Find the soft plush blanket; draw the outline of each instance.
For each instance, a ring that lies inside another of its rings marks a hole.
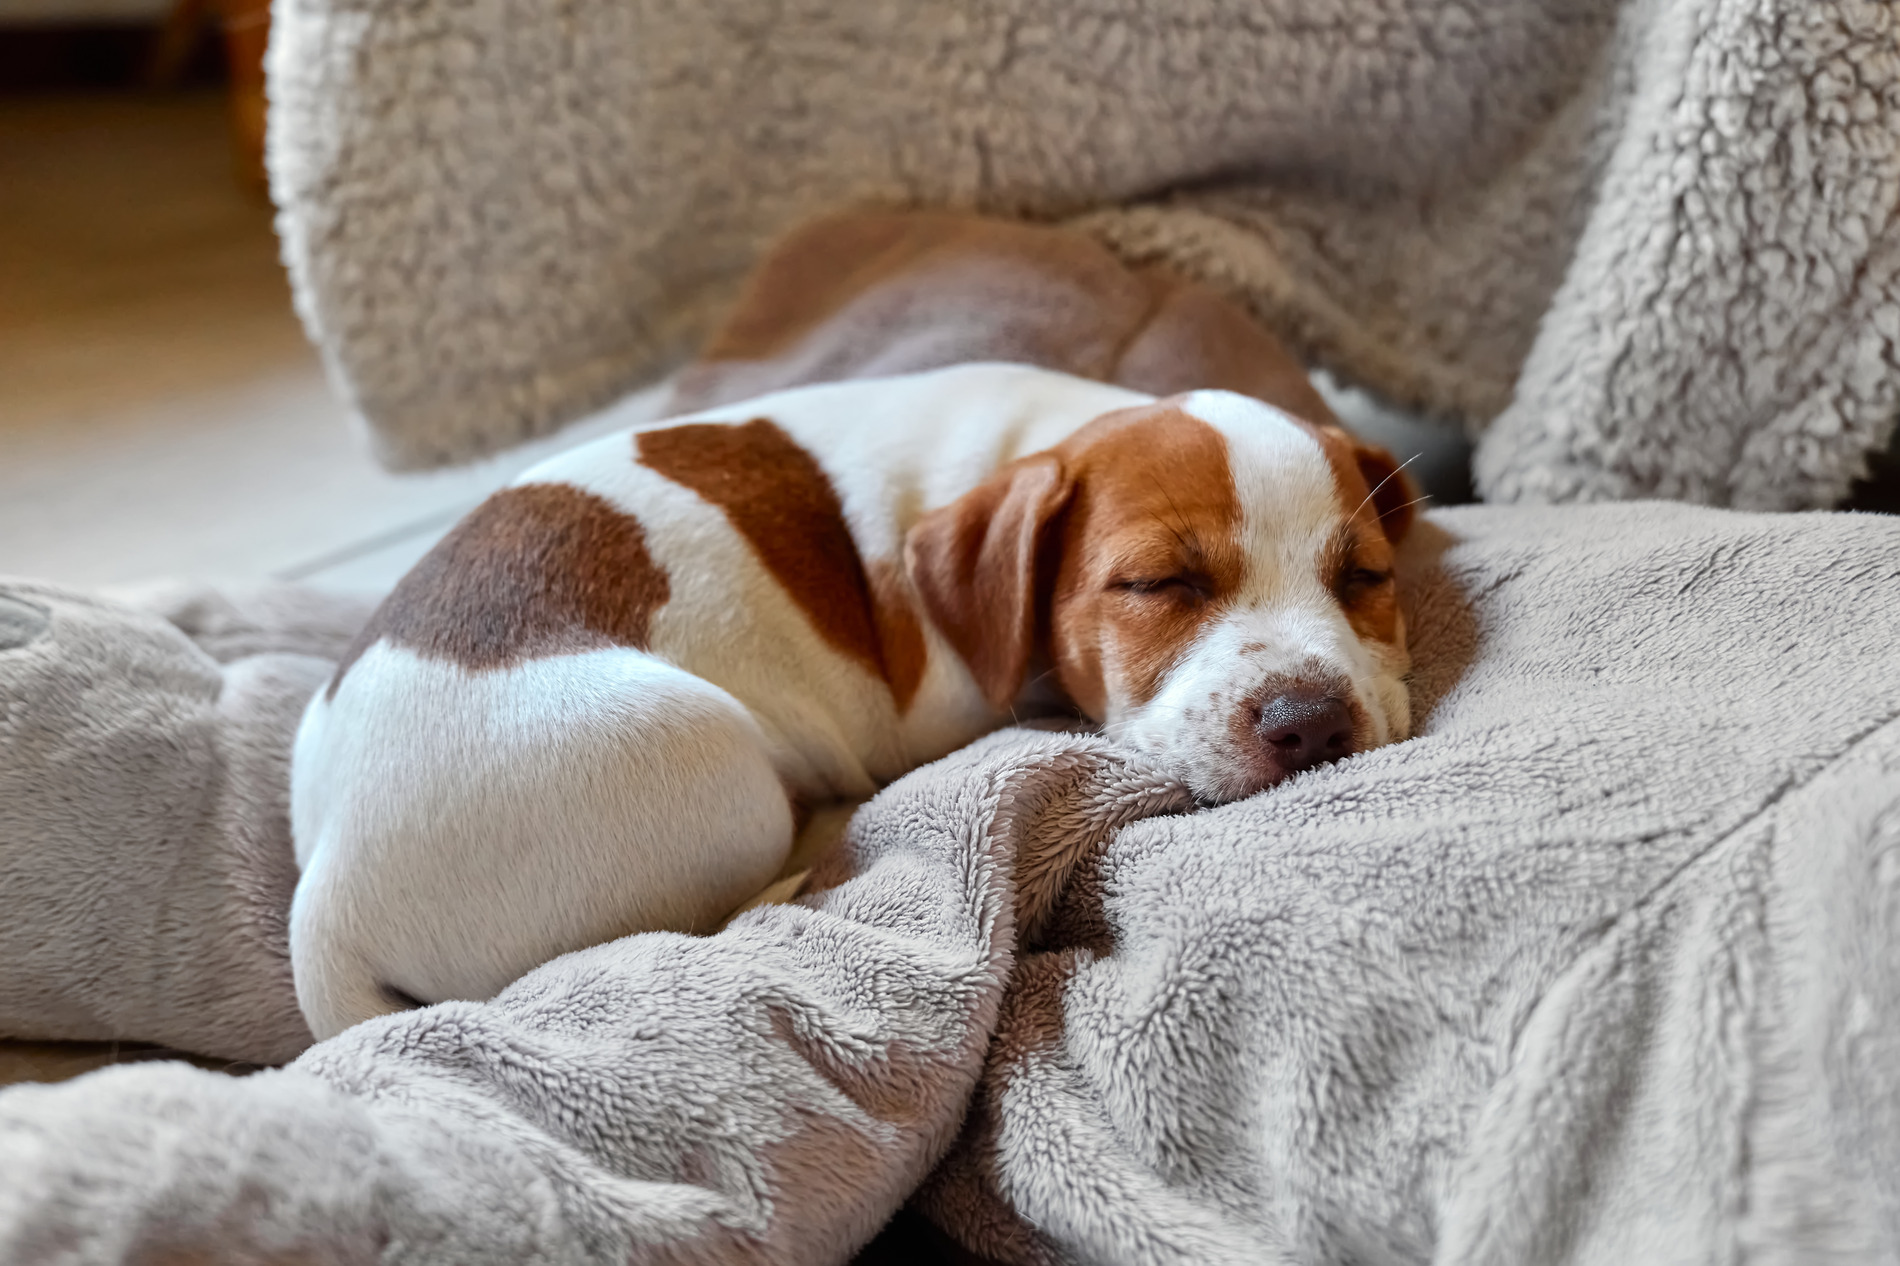
[[[864,203],[965,208],[1078,225],[1135,262],[1161,261],[1238,296],[1309,359],[1399,402],[1483,430],[1477,477],[1488,498],[1545,501],[1662,496],[1757,508],[1824,506],[1839,500],[1900,412],[1900,15],[1877,0],[1358,0],[1209,0],[1160,6],[1139,0],[869,0],[761,5],[748,0],[576,0],[568,4],[280,0],[271,50],[271,171],[288,261],[305,321],[391,465],[422,466],[467,458],[552,428],[652,377],[693,350],[768,242],[809,217]]]
[[[1588,509],[1440,511],[1407,546],[1419,737],[1311,772],[1248,801],[1198,812],[1174,785],[1092,736],[1008,731],[893,785],[859,815],[810,896],[744,914],[720,936],[640,936],[555,960],[487,1004],[450,1004],[370,1023],[313,1049],[288,1068],[239,1080],[177,1066],[144,1066],[0,1093],[0,1261],[843,1262],[906,1200],[966,1248],[1004,1262],[1675,1262],[1900,1260],[1900,553],[1900,522],[1864,516],[1755,517],[1653,504]]]
[[[156,584],[110,599],[33,581],[0,577],[0,1038],[149,1042],[233,1061],[275,1063],[293,1058],[313,1041],[295,1000],[285,939],[288,904],[297,879],[288,818],[289,753],[294,730],[305,705],[373,609],[373,600],[284,586],[219,590],[190,584]]]

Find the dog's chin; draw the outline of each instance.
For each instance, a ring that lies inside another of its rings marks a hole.
[[[1130,735],[1124,740],[1138,752],[1152,760],[1162,771],[1185,785],[1200,806],[1210,807],[1245,799],[1285,781],[1289,775],[1265,762],[1248,759],[1244,753],[1211,749],[1196,751],[1177,743],[1143,742],[1142,736]]]
[[[1151,736],[1136,734],[1126,735],[1128,744],[1154,761],[1165,772],[1185,785],[1202,807],[1211,807],[1243,800],[1276,787],[1306,773],[1327,768],[1335,762],[1329,761],[1298,770],[1286,769],[1259,750],[1239,745],[1189,745],[1178,740],[1157,743]],[[1345,759],[1404,737],[1392,734],[1389,726],[1387,739],[1360,738]],[[1358,730],[1363,736],[1370,727],[1362,724]]]
[[[1202,806],[1211,807],[1245,799],[1278,785],[1293,776],[1275,767],[1257,767],[1234,756],[1219,764],[1226,767],[1210,773],[1204,770],[1185,779],[1191,792]]]

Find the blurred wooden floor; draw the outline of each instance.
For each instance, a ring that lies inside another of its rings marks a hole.
[[[0,1040],[0,1086],[26,1082],[52,1083],[67,1080],[104,1067],[162,1059],[182,1059],[204,1068],[241,1074],[253,1070],[254,1066],[207,1060],[188,1053],[136,1043],[59,1043]]]
[[[205,93],[0,98],[0,572],[91,586],[173,575],[236,579],[283,576],[360,589],[391,584],[455,518],[531,460],[580,437],[582,431],[477,467],[421,476],[393,476],[375,467],[293,316],[268,204],[237,176],[223,96]]]

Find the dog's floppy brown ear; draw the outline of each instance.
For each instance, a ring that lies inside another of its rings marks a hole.
[[[1020,691],[1034,647],[1038,607],[1038,559],[1046,532],[1068,502],[1074,485],[1057,457],[1044,452],[1015,461],[954,502],[924,515],[906,536],[905,553],[909,575],[927,613],[970,670],[990,705],[1004,710]]]
[[[1413,521],[1415,503],[1420,499],[1416,486],[1390,452],[1381,447],[1354,440],[1354,454],[1358,467],[1370,490],[1370,498],[1388,541],[1395,546],[1404,538]]]

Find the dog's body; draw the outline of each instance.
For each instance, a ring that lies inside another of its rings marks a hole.
[[[592,443],[539,466],[471,514],[395,590],[306,714],[293,754],[292,820],[301,877],[291,916],[291,950],[300,1003],[319,1037],[418,1001],[486,997],[548,957],[637,930],[710,928],[781,870],[799,804],[860,795],[1006,721],[1031,698],[1081,712],[1165,763],[1209,802],[1246,795],[1300,769],[1407,733],[1404,635],[1390,573],[1391,548],[1409,520],[1410,491],[1387,455],[1349,440],[1279,339],[1219,294],[1151,268],[1133,270],[1079,233],[936,212],[850,211],[795,232],[765,258],[701,358],[677,380],[668,421]]]
[[[300,1000],[319,1037],[418,1000],[487,997],[547,957],[637,930],[708,928],[776,875],[792,842],[793,802],[859,795],[998,726],[1041,664],[1082,711],[1173,764],[1208,800],[1244,795],[1306,765],[1405,735],[1404,638],[1390,590],[1388,532],[1405,510],[1369,483],[1391,469],[1343,437],[1242,396],[1210,391],[1167,400],[1024,366],[984,365],[801,388],[603,438],[540,465],[472,513],[396,589],[307,713],[293,753],[293,828],[301,868],[290,937]],[[1334,749],[1276,754],[1264,731],[1310,695],[1332,708]]]

